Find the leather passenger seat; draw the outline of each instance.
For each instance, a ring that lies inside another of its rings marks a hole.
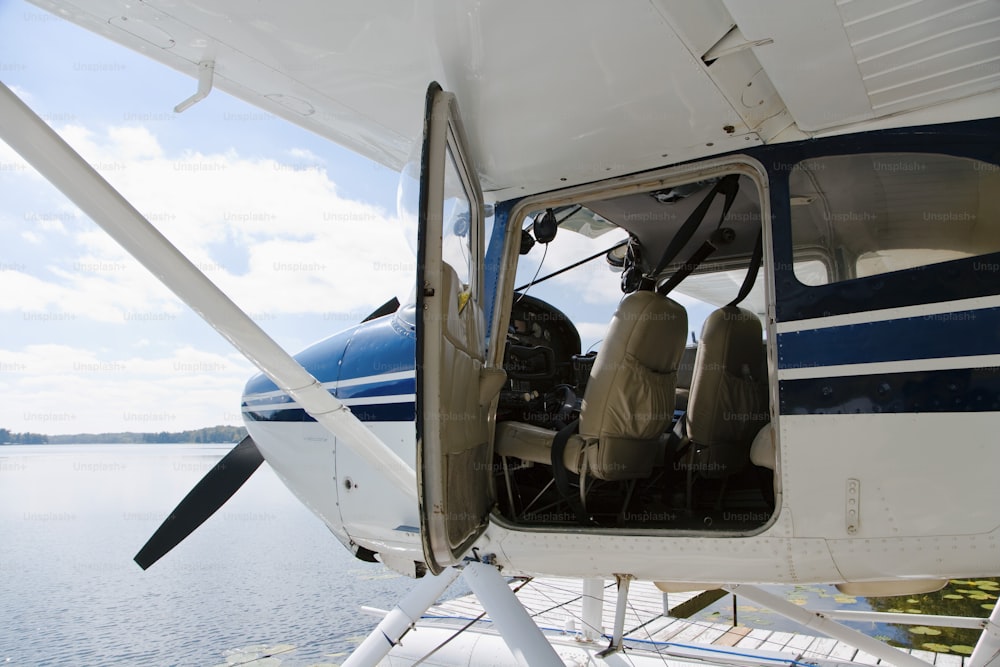
[[[686,435],[691,444],[689,464],[688,497],[690,503],[692,474],[705,478],[726,478],[743,470],[750,461],[750,447],[756,435],[769,421],[767,371],[760,319],[751,311],[735,306],[726,306],[715,311],[706,319],[698,346],[686,418]]]
[[[627,294],[619,304],[594,365],[583,397],[578,433],[569,438],[562,458],[566,469],[583,477],[589,475],[604,480],[631,480],[649,477],[655,464],[662,461],[663,433],[670,428],[674,411],[677,370],[685,345],[688,323],[686,310],[674,300],[651,291],[641,291]],[[496,452],[501,456],[548,464],[552,462],[552,445],[556,432],[532,425],[516,422],[502,422],[497,427]]]

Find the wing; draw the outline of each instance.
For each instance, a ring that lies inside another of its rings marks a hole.
[[[100,0],[79,6],[58,0],[35,0],[40,6],[197,78],[200,63],[214,62],[215,86],[392,168],[401,168],[415,153],[424,89],[433,79],[457,94],[467,118],[471,154],[485,188],[497,200],[767,143],[827,133],[960,120],[993,115],[1000,104],[1000,41],[995,38],[1000,2],[903,3],[892,0],[837,2],[833,0],[621,0],[561,0],[543,3],[424,2],[389,0],[283,3],[272,0],[249,5],[238,0],[188,0],[141,2]]]

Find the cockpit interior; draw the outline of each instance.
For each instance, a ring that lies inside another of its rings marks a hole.
[[[770,420],[767,353],[763,322],[765,303],[761,269],[761,208],[757,185],[745,174],[725,174],[685,184],[549,208],[531,213],[523,224],[521,252],[525,254],[538,244],[557,243],[571,232],[595,238],[617,229],[620,241],[576,271],[601,272],[620,287],[621,299],[610,316],[599,349],[583,349],[577,328],[558,306],[531,295],[538,277],[514,289],[503,360],[508,380],[499,397],[495,443],[496,490],[501,516],[519,526],[554,525],[658,530],[751,532],[764,526],[774,512],[774,450],[768,426]],[[684,304],[696,299],[714,308],[703,323],[690,321]],[[563,292],[568,303],[580,296]]]

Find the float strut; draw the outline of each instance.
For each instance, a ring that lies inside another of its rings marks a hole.
[[[405,633],[444,592],[450,584],[454,582],[460,572],[454,568],[449,568],[437,575],[425,575],[417,584],[382,620],[367,638],[358,646],[347,660],[343,663],[343,667],[375,667],[399,641]]]
[[[616,612],[612,639],[610,645],[596,656],[602,658],[621,650],[622,643],[624,635],[624,628],[625,614],[627,607],[629,584],[633,577],[630,575],[620,575],[616,574],[615,577],[618,590]]]
[[[560,658],[509,587],[506,581],[495,567],[479,562],[467,564],[464,571],[464,578],[499,631],[504,641],[519,663],[525,667],[566,667]]]
[[[582,594],[582,609],[581,618],[583,626],[582,630],[584,641],[597,641],[603,634],[604,579],[583,579]]]
[[[972,655],[966,663],[967,667],[1000,667],[1000,606],[995,606],[986,622]]]

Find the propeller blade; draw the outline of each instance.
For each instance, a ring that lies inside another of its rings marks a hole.
[[[361,321],[365,322],[394,313],[399,309],[400,303],[396,297],[394,297],[379,307],[365,318]]]
[[[176,546],[226,503],[229,498],[244,484],[263,462],[264,458],[251,438],[247,436],[204,476],[179,504],[133,559],[144,571]]]

